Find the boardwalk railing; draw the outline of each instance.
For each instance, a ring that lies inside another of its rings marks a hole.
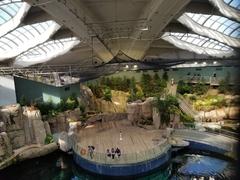
[[[108,157],[106,153],[99,153],[97,147],[93,152],[93,154],[92,159],[90,155],[90,154],[87,149],[89,148],[85,147],[81,147],[81,145],[77,143],[76,144],[75,143],[73,148],[74,152],[83,158],[87,160],[92,161],[96,163],[107,164],[131,164],[146,161],[157,157],[165,153],[169,150],[171,146],[169,144],[167,140],[166,140],[162,143],[160,143],[153,148],[152,149],[148,149],[145,151],[137,151],[137,149],[135,153],[122,153],[119,158],[116,153],[114,159],[111,158],[113,157]]]
[[[195,110],[194,109],[192,105],[191,106],[190,102],[187,101],[181,94],[177,93],[177,96],[179,104],[180,109],[187,114],[190,115],[195,118],[195,116],[199,115],[197,114],[199,113]]]

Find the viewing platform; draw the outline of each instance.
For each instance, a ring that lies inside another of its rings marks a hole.
[[[123,120],[119,121],[99,122],[88,126],[83,129],[80,129],[77,135],[77,142],[74,147],[74,159],[77,164],[87,170],[99,174],[113,176],[128,176],[142,174],[159,167],[167,162],[170,158],[170,151],[171,145],[168,144],[166,130],[148,130],[131,125],[129,121]],[[119,148],[122,154],[118,157],[116,153],[113,159],[112,156],[107,156],[107,149],[111,150],[113,148]],[[87,146],[94,146],[93,156],[91,157]]]

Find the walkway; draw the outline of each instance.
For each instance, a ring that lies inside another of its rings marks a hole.
[[[173,136],[182,138],[185,140],[191,140],[201,142],[205,142],[203,143],[214,145],[227,151],[236,151],[237,147],[238,141],[234,139],[221,135],[212,133],[197,131],[198,130],[182,129],[175,129],[173,133]]]

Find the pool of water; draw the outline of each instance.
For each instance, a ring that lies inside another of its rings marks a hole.
[[[76,165],[75,164],[72,159],[72,156],[58,151],[44,157],[34,159],[22,162],[11,166],[1,171],[0,172],[0,180],[98,180],[113,179],[109,177],[104,177],[87,172]],[[168,179],[172,180],[179,179],[192,179],[196,178],[205,179],[233,179],[234,174],[235,170],[233,163],[228,161],[204,155],[191,154],[185,152],[184,154],[180,154],[172,158],[172,160],[164,167],[144,176],[136,178],[132,178],[130,179],[147,180],[161,180]],[[123,179],[122,177],[117,179]]]

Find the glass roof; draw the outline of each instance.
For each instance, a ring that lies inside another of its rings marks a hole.
[[[35,46],[44,42],[49,39],[50,36],[57,31],[60,27],[57,23],[51,20],[48,21],[39,23],[34,23],[36,24],[22,26],[1,37],[0,38],[0,60],[14,57],[27,50]]]
[[[240,0],[223,0],[224,2],[233,8],[240,10]]]
[[[194,14],[196,13],[184,13],[194,21],[203,26],[222,33],[228,36],[236,38],[240,38],[240,24],[225,17],[223,17],[215,15],[196,14]]]
[[[222,58],[223,57],[230,57],[235,55],[234,51],[231,47],[224,44],[220,42],[207,37],[196,34],[186,33],[169,32],[165,32],[161,38],[165,40],[177,47],[181,49],[187,50],[198,54]]]
[[[2,0],[4,1],[0,1],[0,36],[4,35],[5,34],[11,30],[17,27],[20,23],[22,18],[26,13],[30,7],[28,4],[19,0]]]
[[[224,44],[214,40],[207,37],[201,36],[196,34],[184,33],[174,33],[172,32],[168,35],[173,36],[180,40],[188,43],[191,44],[201,47],[217,50],[227,51],[232,50],[232,48]]]
[[[62,39],[55,40],[51,40],[37,46],[25,52],[17,57],[14,64],[16,65],[23,66],[27,66],[39,63],[42,63],[47,61],[53,58],[66,53],[76,45],[79,44],[80,41],[75,37],[71,37]]]

